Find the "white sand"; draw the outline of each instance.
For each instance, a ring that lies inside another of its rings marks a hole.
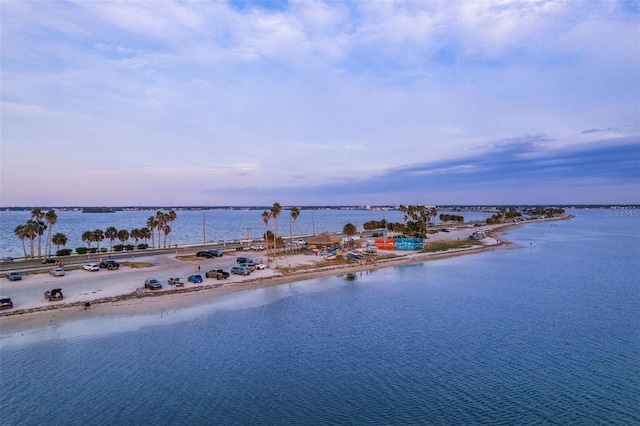
[[[482,241],[483,245],[434,253],[419,253],[407,251],[378,251],[375,263],[329,265],[319,256],[302,254],[279,256],[264,270],[256,270],[248,276],[233,275],[226,280],[208,279],[204,277],[206,270],[221,268],[228,271],[235,263],[235,253],[212,259],[179,258],[174,255],[153,255],[143,258],[137,258],[135,262],[148,262],[154,266],[138,269],[122,266],[119,270],[92,272],[81,270],[68,271],[65,277],[53,277],[48,274],[27,275],[22,281],[0,283],[1,294],[13,297],[14,309],[0,312],[0,332],[11,332],[42,326],[61,319],[82,316],[108,314],[112,315],[156,312],[184,308],[210,302],[215,298],[233,291],[258,288],[290,282],[418,262],[449,256],[461,255],[499,247],[507,248],[516,246],[500,239],[497,233],[529,221],[515,224],[488,225],[482,227],[493,233]],[[466,239],[478,228],[460,227],[457,231],[429,235],[429,242]],[[43,298],[44,290],[61,287],[65,295],[64,301],[50,302]],[[156,278],[163,284],[163,289],[154,291],[144,289],[144,280],[151,277]],[[167,284],[168,277],[184,277],[185,287],[177,289]],[[195,273],[201,274],[205,281],[201,284],[187,283],[187,276]],[[266,252],[243,253],[243,254],[266,263]],[[91,309],[85,309],[85,302],[91,303]],[[196,270],[200,264],[200,273]]]

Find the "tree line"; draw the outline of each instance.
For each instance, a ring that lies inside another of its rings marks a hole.
[[[267,256],[269,256],[272,249],[274,255],[282,248],[285,246],[284,241],[281,237],[278,237],[278,218],[282,212],[283,208],[278,202],[274,202],[270,210],[264,210],[261,214],[262,219],[265,227],[265,231],[263,235],[267,251]],[[295,206],[290,208],[290,227],[289,231],[290,235],[290,241],[292,241],[294,233],[295,222],[300,215],[300,208]],[[273,218],[273,232],[268,229],[269,223]],[[291,250],[293,250],[293,246],[291,246]]]
[[[81,239],[87,246],[75,248],[78,254],[84,254],[88,252],[106,252],[106,248],[100,248],[100,243],[106,239],[109,240],[109,252],[117,251],[149,248],[147,241],[151,239],[151,247],[156,249],[156,233],[157,235],[157,248],[166,248],[171,246],[172,229],[177,218],[177,213],[173,209],[166,213],[159,210],[155,215],[148,218],[145,227],[132,229],[131,231],[109,227],[105,230],[99,229],[82,232]],[[66,246],[69,238],[63,233],[52,234],[52,230],[58,218],[54,209],[45,212],[38,208],[31,211],[31,215],[25,224],[19,225],[14,229],[14,233],[22,242],[24,258],[35,258],[35,248],[37,240],[37,257],[42,258],[42,238],[48,229],[45,242],[44,255],[49,258],[52,253],[52,246],[57,245],[56,256],[71,255],[71,249],[60,250],[60,246]],[[117,238],[122,243],[114,247],[113,243]],[[133,245],[124,245],[130,239],[135,240]],[[29,254],[27,254],[26,241],[29,241]],[[144,240],[144,244],[138,244],[139,240]],[[92,243],[96,243],[96,248],[91,247]]]

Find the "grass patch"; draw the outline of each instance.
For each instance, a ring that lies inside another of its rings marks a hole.
[[[146,268],[154,266],[154,264],[147,262],[127,262],[129,263],[125,263],[124,265],[134,269],[139,269]]]
[[[460,240],[458,241],[451,240],[447,241],[444,241],[429,243],[428,246],[423,248],[422,252],[428,253],[431,252],[448,251],[446,250],[453,249],[470,248],[470,247],[482,245],[482,242],[475,240]]]

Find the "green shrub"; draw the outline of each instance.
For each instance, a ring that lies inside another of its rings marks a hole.
[[[137,248],[139,249],[137,250],[144,250],[148,248],[148,244],[141,243],[143,244],[139,244]]]
[[[71,255],[72,251],[71,249],[61,249],[56,252],[56,256],[67,256]]]
[[[120,252],[124,250],[124,245],[120,244],[118,244],[113,246],[113,250],[117,252]]]
[[[77,247],[75,250],[77,254],[82,255],[87,254],[88,250],[87,247]]]
[[[128,244],[124,246],[125,250],[129,251],[133,251],[134,249],[134,245],[132,244]]]
[[[104,248],[104,247],[100,249],[101,253],[105,253],[107,252],[107,248]]]

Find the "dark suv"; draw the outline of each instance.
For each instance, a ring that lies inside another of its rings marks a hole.
[[[9,298],[0,298],[0,309],[9,309],[13,308],[13,303],[11,299]]]
[[[110,270],[118,269],[120,265],[119,264],[119,263],[113,260],[103,260],[99,265],[100,268],[106,268]]]
[[[200,257],[211,258],[215,256],[209,251],[200,251],[196,253],[196,257]]]

